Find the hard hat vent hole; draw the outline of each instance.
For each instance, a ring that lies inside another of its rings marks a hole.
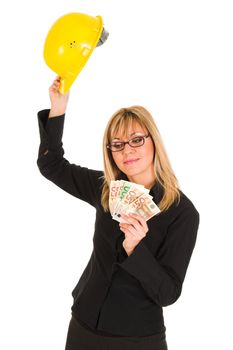
[[[71,43],[70,41],[70,48],[76,48],[77,46],[77,45],[76,41],[72,41]]]

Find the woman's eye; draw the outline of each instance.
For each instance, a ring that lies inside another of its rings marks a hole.
[[[113,143],[112,146],[117,149],[117,148],[121,148],[122,147],[122,143]]]
[[[130,141],[134,144],[136,144],[141,143],[142,139],[142,137],[138,137],[131,140],[133,141]]]

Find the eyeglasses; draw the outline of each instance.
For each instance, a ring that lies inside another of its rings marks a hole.
[[[131,145],[129,146],[134,148],[143,146],[145,142],[145,139],[149,137],[151,135],[147,134],[149,135],[137,136],[129,140],[124,142],[125,141],[116,141],[109,144],[106,147],[109,149],[113,152],[115,152],[123,150],[125,146],[125,144],[127,144]]]

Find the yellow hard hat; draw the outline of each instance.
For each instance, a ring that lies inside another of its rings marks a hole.
[[[49,31],[44,46],[44,58],[47,65],[61,77],[60,92],[64,94],[68,91],[70,87],[86,63],[95,47],[101,45],[108,38],[108,32],[103,27],[103,21],[100,15],[95,17],[80,13],[69,13],[59,18],[53,25]]]

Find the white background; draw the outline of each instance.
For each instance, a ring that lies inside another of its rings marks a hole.
[[[72,302],[71,293],[88,261],[93,248],[92,243],[95,213],[92,207],[61,190],[41,175],[36,164],[39,141],[37,111],[49,107],[48,89],[56,74],[49,69],[43,60],[43,46],[48,30],[59,17],[70,12],[83,12],[94,16],[101,15],[106,29],[110,34],[106,43],[95,50],[72,87],[66,117],[63,139],[65,156],[69,161],[95,169],[102,169],[102,137],[108,119],[119,107],[140,104],[150,109],[158,126],[175,173],[185,194],[190,198],[200,213],[200,224],[197,241],[183,287],[182,295],[175,304],[164,308],[164,314],[169,350],[230,349],[233,345],[231,337],[232,325],[232,239],[232,171],[230,167],[232,160],[232,120],[233,64],[232,37],[233,27],[231,1],[183,0],[171,1],[105,0],[85,1],[53,0],[42,2],[8,0],[0,10],[1,58],[0,88],[1,100],[1,182],[0,307],[0,348],[6,350],[12,349],[37,350],[64,350]]]

